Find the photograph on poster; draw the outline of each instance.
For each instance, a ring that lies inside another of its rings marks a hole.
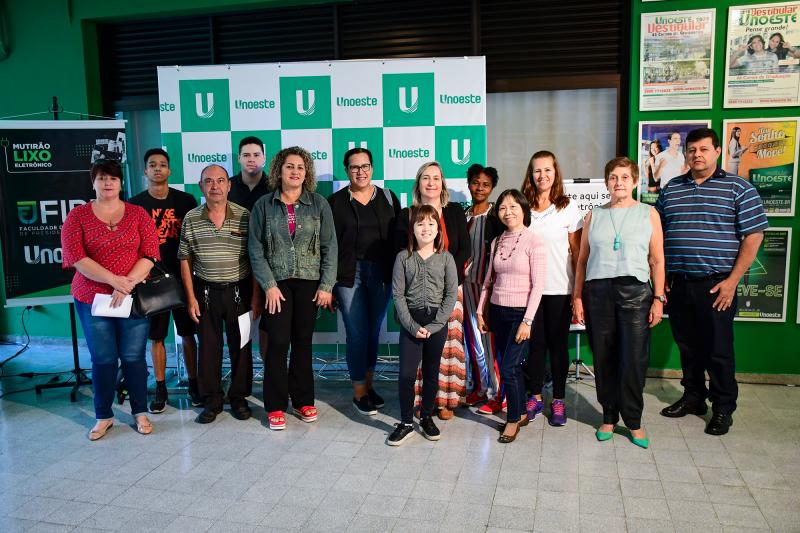
[[[785,322],[787,301],[786,290],[788,284],[789,264],[791,244],[791,228],[770,228],[764,232],[764,239],[752,264],[740,281],[737,288],[738,306],[735,320],[769,322]]]
[[[639,197],[640,202],[654,205],[660,191],[669,180],[689,171],[685,161],[685,139],[688,133],[694,129],[710,127],[710,121],[695,120],[685,121],[656,121],[640,122],[638,139],[640,172]]]
[[[641,111],[676,109],[708,109],[712,107],[714,22],[715,9],[689,11],[646,13],[641,15],[641,54],[639,107]]]
[[[724,170],[748,180],[754,185],[762,199],[766,213],[770,216],[793,216],[796,190],[798,151],[797,135],[800,117],[790,118],[748,119],[727,120],[723,122],[722,155],[722,165]]]
[[[800,2],[780,3],[730,7],[729,12],[725,77],[724,107],[734,108],[753,107],[776,107],[800,105],[800,34]]]

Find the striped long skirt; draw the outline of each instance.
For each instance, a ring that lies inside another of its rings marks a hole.
[[[495,358],[495,352],[493,342],[493,336],[490,332],[486,334],[479,332],[476,314],[482,285],[468,281],[463,284],[464,304],[464,335],[467,358],[467,384],[470,392],[474,391],[485,394],[491,399],[497,395],[500,386],[499,365]]]
[[[436,408],[443,408],[454,409],[465,402],[466,390],[466,373],[463,320],[464,316],[462,287],[459,287],[457,303],[447,322],[448,333],[441,359],[439,373],[439,387],[435,402]],[[418,369],[417,379],[415,383],[415,405],[419,405],[421,401],[422,382],[421,369]]]

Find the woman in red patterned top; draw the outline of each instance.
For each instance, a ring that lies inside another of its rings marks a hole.
[[[116,318],[92,315],[92,303],[96,294],[112,295],[111,307],[119,307],[137,284],[147,277],[153,265],[152,260],[159,258],[159,242],[153,220],[143,208],[123,202],[120,198],[122,186],[122,171],[117,161],[99,161],[92,166],[90,173],[97,200],[73,209],[66,218],[62,231],[63,268],[74,267],[76,271],[72,284],[72,293],[92,360],[92,376],[96,422],[89,434],[89,440],[99,440],[113,425],[112,403],[114,398],[117,369],[120,362],[129,393],[131,412],[136,422],[137,432],[147,435],[153,431],[147,416],[147,367],[145,357],[149,320],[145,318]]]

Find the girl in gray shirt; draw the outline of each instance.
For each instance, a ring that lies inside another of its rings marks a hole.
[[[398,446],[413,435],[414,384],[418,368],[422,362],[423,391],[419,425],[424,436],[430,440],[439,440],[441,434],[431,418],[438,385],[439,362],[447,335],[446,323],[456,303],[458,286],[456,266],[452,255],[445,250],[438,213],[432,206],[422,205],[411,208],[408,249],[397,254],[393,270],[393,293],[397,320],[402,328],[400,333],[399,392],[401,419],[387,440],[387,445]]]

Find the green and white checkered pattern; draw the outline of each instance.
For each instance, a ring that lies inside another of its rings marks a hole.
[[[441,163],[453,201],[469,200],[465,170],[474,163],[486,164],[486,114],[485,57],[474,58],[375,60],[158,68],[162,144],[172,157],[171,185],[200,197],[198,182],[201,168],[216,162],[233,174],[239,171],[236,155],[240,139],[251,134],[264,140],[267,160],[283,147],[301,145],[313,155],[318,179],[318,192],[325,196],[348,184],[341,158],[350,147],[368,147],[375,157],[374,182],[395,191],[404,206],[410,204],[414,177],[421,163],[437,159]],[[326,327],[322,319],[317,327],[333,333],[339,329],[334,322]],[[329,342],[318,337],[316,342]]]

